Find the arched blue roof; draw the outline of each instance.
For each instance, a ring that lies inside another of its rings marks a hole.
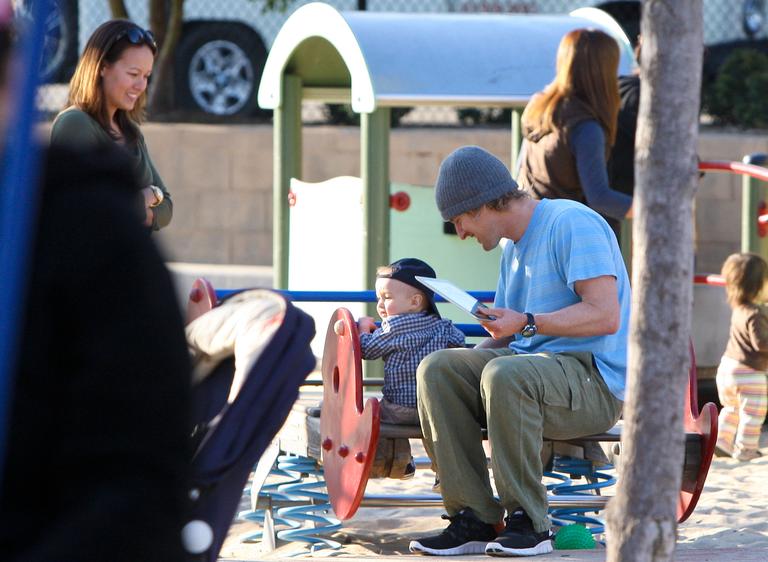
[[[554,78],[557,47],[563,35],[573,29],[585,27],[600,28],[615,36],[621,47],[620,74],[630,73],[632,65],[632,54],[629,41],[614,20],[606,13],[593,8],[582,9],[566,15],[497,14],[456,14],[369,12],[340,12],[327,4],[316,2],[301,7],[289,17],[275,39],[266,62],[258,94],[259,105],[263,108],[278,108],[282,100],[282,75],[289,74],[300,76],[304,89],[315,90],[319,100],[344,90],[355,112],[368,113],[379,107],[397,107],[421,105],[480,106],[521,106]]]

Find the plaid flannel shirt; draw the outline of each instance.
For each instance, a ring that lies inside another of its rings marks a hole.
[[[371,359],[384,358],[384,375],[383,397],[394,404],[409,407],[416,407],[416,371],[421,360],[432,352],[449,347],[462,347],[465,342],[465,335],[450,321],[425,312],[396,315],[382,320],[381,327],[370,333],[360,335],[363,359]]]

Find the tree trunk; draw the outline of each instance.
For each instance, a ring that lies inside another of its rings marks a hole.
[[[108,0],[109,5],[111,14],[113,18],[125,19],[129,19],[129,17],[125,4],[123,0]]]
[[[151,116],[155,116],[170,112],[175,106],[174,60],[176,48],[182,32],[184,0],[171,0],[168,18],[163,34],[164,38],[157,56],[153,76],[153,83],[149,93],[147,111]]]
[[[158,45],[164,45],[166,33],[169,20],[169,15],[168,11],[169,7],[165,0],[149,0],[149,29],[152,30]]]
[[[703,36],[702,0],[644,0],[642,17],[641,94],[635,158],[636,186],[634,201],[633,301],[630,333],[627,400],[625,404],[622,460],[617,494],[607,509],[608,562],[665,561],[673,559],[676,537],[676,511],[684,451],[682,416],[688,365],[692,300],[693,252],[692,204],[697,181],[697,143]]]

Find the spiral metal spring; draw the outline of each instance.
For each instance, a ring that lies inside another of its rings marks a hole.
[[[268,496],[277,503],[281,501],[290,502],[306,500],[311,504],[278,508],[274,516],[274,525],[288,527],[276,533],[279,540],[302,542],[310,544],[312,551],[324,548],[339,549],[341,544],[325,536],[342,528],[341,522],[330,515],[331,511],[322,471],[315,460],[303,456],[279,456],[277,462],[270,474],[278,477],[279,481],[266,484],[259,491],[259,496]],[[546,477],[557,480],[547,484],[547,491],[555,495],[599,495],[601,489],[616,484],[616,477],[603,471],[612,469],[611,465],[602,466],[600,471],[596,470],[591,461],[555,455],[552,470],[544,473]],[[583,508],[557,508],[549,511],[556,526],[578,523],[585,525],[593,535],[604,534],[604,522],[595,516],[585,514],[595,509]],[[254,511],[248,510],[238,513],[240,519],[264,524],[266,510],[261,509]],[[263,530],[241,536],[241,542],[257,542],[263,540]],[[575,479],[585,478],[586,483],[574,483]]]
[[[612,465],[605,465],[601,467],[602,471],[597,471],[590,460],[578,459],[556,455],[555,454],[552,471],[544,473],[546,476],[560,481],[547,484],[547,490],[556,495],[587,495],[600,494],[601,490],[616,483],[616,477],[602,470],[612,470]],[[555,525],[562,526],[572,523],[579,523],[584,525],[595,535],[605,533],[604,522],[598,517],[585,515],[591,509],[585,508],[560,508],[550,510],[550,514]],[[586,483],[580,484],[574,484],[574,478],[585,478]]]
[[[312,552],[323,548],[340,549],[341,543],[323,536],[341,529],[341,522],[330,515],[331,509],[323,478],[323,471],[318,466],[315,460],[305,457],[285,455],[278,457],[276,466],[269,474],[285,479],[275,483],[265,484],[258,493],[277,501],[294,501],[307,499],[311,504],[278,508],[274,516],[274,524],[289,527],[276,533],[278,539],[293,542],[310,543]],[[247,510],[237,514],[240,519],[264,524],[266,510],[260,509],[255,511]],[[240,537],[242,542],[256,542],[263,540],[263,530]],[[316,481],[308,481],[308,477],[313,477]]]

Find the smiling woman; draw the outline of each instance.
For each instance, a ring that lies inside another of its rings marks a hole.
[[[153,68],[157,47],[152,33],[127,20],[111,20],[96,29],[88,41],[70,83],[68,107],[59,114],[54,122],[50,141],[54,145],[80,148],[115,143],[124,148],[131,157],[135,173],[143,186],[139,199],[145,214],[145,225],[156,231],[169,224],[172,216],[172,200],[151,160],[139,125],[143,121],[147,86]]]

